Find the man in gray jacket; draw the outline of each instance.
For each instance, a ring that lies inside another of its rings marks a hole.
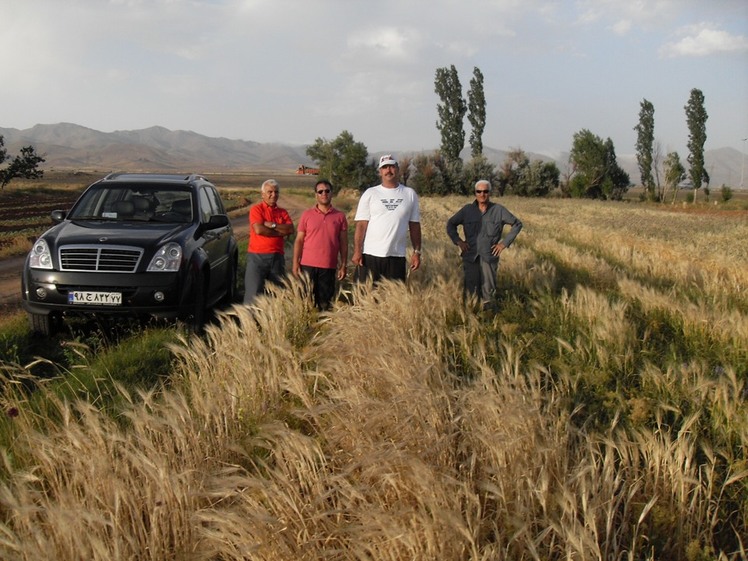
[[[501,251],[510,246],[522,228],[522,222],[501,205],[490,201],[491,183],[487,180],[479,180],[475,185],[475,200],[462,208],[447,221],[446,230],[453,243],[458,246],[463,260],[464,282],[464,295],[474,294],[480,297],[484,309],[493,307],[495,298],[497,273]],[[506,236],[502,238],[504,226],[512,226]],[[460,237],[458,230],[462,225],[464,240]]]

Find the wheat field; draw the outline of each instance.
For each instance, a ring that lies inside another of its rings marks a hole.
[[[5,381],[4,409],[14,412],[15,442],[4,452],[0,490],[0,558],[8,560],[440,560],[746,560],[748,525],[748,222],[745,217],[696,214],[629,204],[507,198],[502,201],[526,225],[514,245],[502,255],[499,277],[501,311],[489,316],[461,298],[461,263],[444,230],[446,220],[466,199],[422,199],[424,266],[403,285],[347,286],[331,313],[315,313],[303,283],[295,282],[258,301],[256,309],[233,308],[201,338],[186,339],[173,349],[179,367],[161,391],[141,394],[123,414],[112,419],[87,402],[68,403],[51,397],[48,415],[32,414],[12,375]]]

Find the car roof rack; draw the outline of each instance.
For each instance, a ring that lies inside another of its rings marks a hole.
[[[173,181],[186,182],[198,180],[207,181],[204,176],[195,173],[183,174],[155,173],[138,173],[117,172],[108,174],[102,181],[114,181],[118,180],[129,181]]]

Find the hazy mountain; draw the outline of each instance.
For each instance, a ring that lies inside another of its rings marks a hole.
[[[38,125],[26,130],[0,128],[0,135],[4,136],[9,154],[16,154],[22,146],[31,144],[46,159],[43,169],[66,169],[108,171],[193,171],[202,173],[228,171],[253,170],[295,170],[299,164],[308,165],[312,163],[305,154],[306,147],[207,137],[190,131],[172,131],[162,127],[152,127],[147,129],[106,133],[72,124],[64,123],[53,125]]]
[[[189,131],[174,131],[157,126],[139,130],[106,133],[69,123],[51,125],[37,125],[29,129],[0,128],[0,132],[10,155],[16,155],[22,146],[31,144],[46,160],[43,169],[70,169],[88,171],[191,171],[203,173],[233,171],[295,171],[299,164],[314,165],[306,155],[306,146],[258,142],[209,137]],[[712,188],[717,188],[724,184],[739,188],[745,164],[743,154],[732,148],[721,148],[705,151],[706,169],[710,176]],[[635,184],[640,178],[635,156],[618,156],[619,163]],[[563,174],[568,168],[568,152],[552,158],[526,150],[528,158],[555,161]],[[504,161],[509,151],[485,147],[484,152],[489,161],[497,165]],[[686,166],[686,154],[681,154],[681,160]]]

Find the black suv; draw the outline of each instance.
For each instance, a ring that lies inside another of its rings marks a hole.
[[[122,314],[184,319],[194,330],[200,330],[205,320],[206,310],[220,302],[230,303],[235,295],[238,254],[237,244],[222,201],[214,185],[199,175],[111,174],[89,186],[67,214],[59,209],[50,214],[55,224],[36,241],[26,260],[22,278],[22,299],[33,331],[49,335],[66,314]]]

